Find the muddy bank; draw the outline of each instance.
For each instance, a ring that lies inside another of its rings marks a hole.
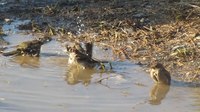
[[[199,51],[200,39],[200,2],[197,0],[172,1],[152,0],[127,0],[123,1],[117,0],[72,0],[55,2],[50,0],[45,2],[36,0],[36,2],[22,1],[15,2],[14,0],[1,5],[0,12],[0,24],[5,23],[5,19],[13,20],[17,18],[20,19],[28,19],[32,21],[28,24],[19,26],[20,29],[28,29],[33,32],[47,33],[50,35],[57,35],[60,42],[80,40],[78,41],[92,41],[113,49],[113,50],[116,55],[117,59],[126,60],[134,60],[148,66],[151,61],[157,60],[164,64],[166,68],[170,71],[173,76],[179,80],[190,82],[200,82],[200,66],[199,59],[200,55]]]

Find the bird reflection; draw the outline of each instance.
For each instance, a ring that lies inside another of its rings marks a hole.
[[[154,85],[151,90],[150,94],[150,98],[149,103],[153,105],[158,105],[162,103],[160,102],[164,99],[170,88],[170,86],[169,85],[161,84],[154,84]]]
[[[194,98],[193,106],[197,107],[196,108],[196,111],[194,112],[198,112],[200,109],[200,92],[199,88],[193,88],[191,92],[193,92],[191,94],[193,100]]]
[[[12,58],[12,61],[19,64],[23,67],[32,68],[38,68],[40,64],[39,59],[39,57],[25,56],[16,56]]]
[[[95,71],[94,69],[83,69],[79,67],[75,66],[69,66],[67,72],[66,77],[65,79],[68,84],[73,85],[80,83],[81,83],[86,86],[90,84],[91,82],[92,75],[96,72]]]

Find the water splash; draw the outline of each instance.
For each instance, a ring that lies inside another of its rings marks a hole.
[[[83,33],[85,29],[85,25],[83,24],[82,20],[79,16],[75,19],[77,19],[76,25],[77,23],[77,29],[78,27],[76,34],[78,35],[82,33],[82,31]]]

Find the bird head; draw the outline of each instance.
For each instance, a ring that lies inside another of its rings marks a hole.
[[[43,43],[43,44],[51,41],[52,39],[52,38],[48,36],[44,36],[37,39]]]

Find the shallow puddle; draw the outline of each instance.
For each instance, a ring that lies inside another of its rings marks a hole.
[[[148,74],[139,66],[129,61],[113,61],[112,64],[113,69],[106,72],[91,70],[84,70],[80,71],[75,69],[68,69],[67,62],[68,57],[63,50],[64,49],[60,43],[54,40],[49,43],[42,46],[41,55],[39,58],[22,56],[12,57],[8,57],[0,56],[0,67],[1,65],[0,74],[0,111],[4,112],[79,112],[132,112],[136,111],[147,112],[196,112],[200,110],[200,92],[199,88],[192,88],[185,86],[178,85],[174,83],[170,86],[154,85]],[[10,46],[16,45],[20,42],[37,38],[30,34],[28,35],[18,33],[9,33],[9,35],[4,38],[12,44]],[[112,55],[111,51],[105,51],[99,47],[95,47],[94,52],[95,57],[98,58],[112,60]]]

